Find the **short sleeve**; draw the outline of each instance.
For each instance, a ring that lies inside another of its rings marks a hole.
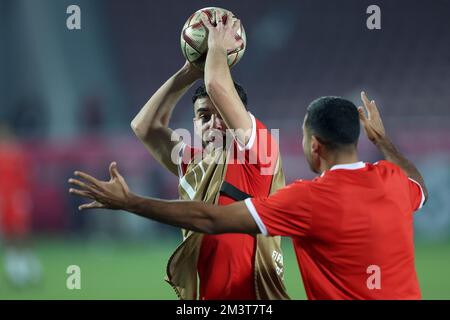
[[[269,197],[251,199],[249,198],[244,201],[249,212],[252,216],[259,228],[262,234],[269,236],[287,236],[302,237],[307,236],[311,227],[312,217],[310,189],[307,183],[301,180],[299,180],[281,189]]]
[[[395,176],[397,180],[400,184],[402,189],[406,191],[407,197],[410,203],[411,209],[413,212],[421,209],[425,201],[425,196],[421,186],[418,182],[408,177],[402,169],[397,165],[389,161],[382,160],[374,164],[386,172],[390,172]]]
[[[425,196],[421,186],[418,182],[410,178],[408,178],[408,186],[411,203],[411,204],[413,211],[416,211],[422,208],[425,201]]]
[[[278,160],[279,152],[277,141],[277,137],[273,137],[272,132],[261,122],[250,113],[249,112],[252,123],[251,135],[247,143],[244,147],[235,139],[237,147],[237,153],[244,153],[244,158],[237,154],[236,159],[239,164],[240,159],[245,160],[245,164],[256,166],[263,175],[273,175]]]
[[[255,141],[257,137],[257,123],[255,118],[250,112],[249,114],[252,125],[249,140],[248,140],[246,145],[244,146],[243,147],[241,142],[239,142],[235,137],[235,140],[238,146],[239,150],[251,150],[255,144]]]

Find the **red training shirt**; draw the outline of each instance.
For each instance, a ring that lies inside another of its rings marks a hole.
[[[221,299],[232,300],[248,299],[252,301],[256,299],[254,284],[254,268],[255,240],[254,236],[243,234],[230,234],[210,235],[204,234],[197,265],[200,282],[200,300],[217,300]],[[250,113],[252,121],[252,132],[247,145],[243,148],[233,139],[234,151],[231,158],[234,161],[228,161],[226,170],[225,181],[251,196],[265,196],[269,195],[275,165],[278,158],[278,148],[268,129]],[[183,178],[189,163],[201,149],[194,149],[186,145],[182,145],[182,161],[179,166],[180,185],[192,193],[191,200],[195,194],[195,186],[186,186],[186,182]],[[218,201],[218,205],[226,205],[236,201],[221,193]],[[200,173],[203,167],[200,163],[195,170]],[[196,180],[200,184],[202,174]]]
[[[292,237],[297,258],[308,299],[420,299],[421,295],[414,264],[413,221],[413,213],[423,205],[424,195],[419,184],[406,176],[399,167],[387,161],[381,161],[374,164],[360,162],[352,164],[337,165],[311,181],[298,180],[275,193],[272,197],[245,200],[246,205],[263,234],[287,236]]]

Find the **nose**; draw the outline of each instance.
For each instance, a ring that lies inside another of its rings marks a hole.
[[[221,130],[223,127],[222,123],[222,119],[217,115],[216,114],[212,114],[210,119],[208,123],[208,127],[213,129],[217,129]]]

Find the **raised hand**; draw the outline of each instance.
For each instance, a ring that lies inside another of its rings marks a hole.
[[[368,97],[363,90],[361,93],[361,99],[363,103],[364,107],[360,105],[358,108],[359,116],[365,132],[370,141],[372,141],[376,145],[381,141],[386,140],[386,135],[383,123],[376,105],[375,100],[369,101]],[[367,117],[364,110],[364,109],[367,111]]]
[[[101,181],[93,177],[86,173],[79,171],[75,171],[74,175],[84,180],[84,181],[73,178],[71,178],[67,181],[72,185],[77,187],[80,189],[70,188],[69,193],[93,200],[92,202],[79,206],[79,210],[99,208],[116,209],[126,209],[129,201],[129,197],[130,193],[129,188],[122,175],[118,171],[116,162],[112,162],[109,167],[110,177],[110,181]]]
[[[236,50],[242,46],[243,42],[242,38],[237,34],[241,24],[240,20],[234,17],[228,12],[223,18],[219,15],[216,9],[214,13],[215,17],[215,26],[210,20],[206,13],[202,12],[201,19],[203,24],[208,30],[208,48],[218,47],[223,49],[230,53]]]

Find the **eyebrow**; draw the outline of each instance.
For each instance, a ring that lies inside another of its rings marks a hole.
[[[196,111],[196,113],[205,112],[209,112],[211,111],[207,108],[198,108]]]

